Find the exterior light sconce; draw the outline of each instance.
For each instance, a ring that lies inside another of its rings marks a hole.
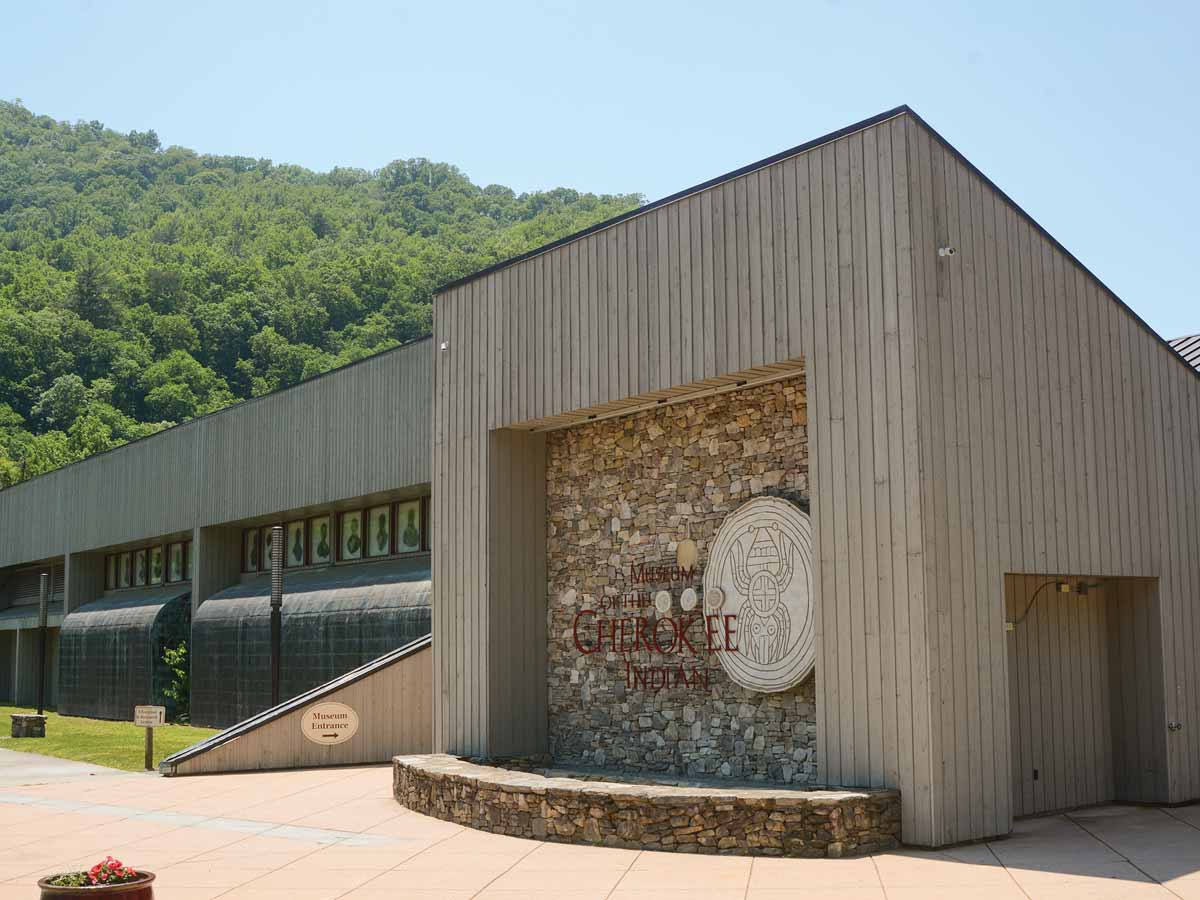
[[[937,252],[939,257],[947,257],[956,255],[957,251],[955,247],[948,246],[944,247],[939,247]]]
[[[443,352],[448,351],[449,347],[449,341],[442,341],[439,345],[439,350]]]

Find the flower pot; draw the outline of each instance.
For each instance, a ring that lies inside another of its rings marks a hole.
[[[155,879],[154,873],[142,871],[136,880],[117,884],[106,884],[78,887],[54,886],[48,884],[49,879],[57,876],[49,876],[38,880],[38,886],[41,891],[41,900],[68,900],[82,898],[96,898],[119,897],[123,900],[151,900],[154,896],[152,883]]]

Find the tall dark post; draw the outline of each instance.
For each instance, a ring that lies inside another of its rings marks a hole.
[[[38,676],[37,681],[37,713],[40,717],[44,712],[46,640],[47,636],[49,575],[41,572],[40,579],[39,606],[39,635],[37,661]]]
[[[277,525],[272,528],[271,557],[271,584],[270,599],[271,621],[271,656],[272,706],[278,705],[280,701],[281,616],[283,585],[284,528]]]

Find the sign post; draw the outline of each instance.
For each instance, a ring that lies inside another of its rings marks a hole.
[[[153,771],[153,732],[154,728],[165,725],[165,706],[140,706],[135,706],[134,725],[145,728],[145,770]]]

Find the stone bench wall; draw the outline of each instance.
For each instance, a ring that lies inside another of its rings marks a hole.
[[[394,758],[394,795],[401,804],[417,812],[494,833],[554,841],[639,849],[774,856],[833,857],[862,854],[897,846],[900,838],[900,794],[895,791],[800,790],[780,788],[709,788],[586,781],[478,765],[451,756],[427,755]]]

